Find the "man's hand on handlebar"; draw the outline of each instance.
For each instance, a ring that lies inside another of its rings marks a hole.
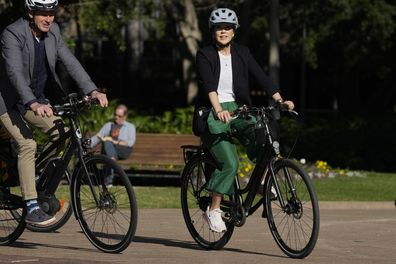
[[[96,99],[98,100],[101,107],[106,107],[108,106],[108,102],[106,94],[100,92],[96,90],[94,90],[94,91],[90,93],[90,95],[91,97]]]
[[[41,104],[37,102],[35,102],[30,105],[30,109],[37,115],[38,115],[42,117],[49,117],[53,116],[53,112],[52,108],[48,105],[44,104]]]

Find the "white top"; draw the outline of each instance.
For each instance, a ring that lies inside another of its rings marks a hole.
[[[226,102],[230,102],[235,101],[235,97],[233,89],[233,77],[232,70],[231,55],[224,55],[219,52],[220,64],[220,75],[219,82],[217,90],[219,101],[221,103]]]

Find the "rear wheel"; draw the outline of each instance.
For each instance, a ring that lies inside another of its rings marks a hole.
[[[181,199],[182,210],[185,222],[190,233],[193,238],[202,248],[209,249],[221,249],[227,243],[233,234],[234,226],[229,219],[224,216],[227,228],[227,231],[223,233],[212,232],[209,227],[203,216],[204,213],[211,202],[211,195],[205,188],[206,183],[209,178],[216,167],[212,159],[198,155],[192,158],[186,165],[182,174]],[[228,197],[224,199],[229,199]]]
[[[105,252],[114,253],[120,252],[128,247],[136,231],[137,219],[137,205],[133,189],[131,184],[123,169],[113,160],[103,155],[97,155],[89,157],[85,161],[87,171],[80,165],[72,183],[72,199],[75,206],[77,218],[83,231],[92,244],[99,249]],[[105,180],[109,177],[114,177],[115,182],[111,187],[105,185]]]
[[[271,232],[276,242],[283,252],[290,257],[295,258],[303,258],[309,255],[315,247],[319,232],[319,210],[318,201],[311,181],[307,174],[299,167],[289,160],[280,160],[275,163],[274,170],[276,181],[270,177],[266,186],[266,206],[267,218]],[[276,198],[273,197],[276,182],[279,188],[279,192]],[[284,205],[279,202],[282,198]]]
[[[26,224],[24,220],[26,216],[26,207],[25,207],[21,197],[11,193],[9,188],[0,187],[0,245],[7,245],[12,243],[16,241],[20,236],[23,232]]]

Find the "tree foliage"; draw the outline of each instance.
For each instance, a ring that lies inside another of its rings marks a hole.
[[[336,51],[343,54],[348,60],[347,64],[351,67],[355,66],[361,62],[369,54],[373,54],[375,50],[382,52],[388,50],[393,46],[392,39],[395,35],[396,23],[395,21],[396,9],[395,1],[379,0],[368,0],[354,1],[338,0],[316,1],[294,1],[291,0],[282,2],[282,20],[284,21],[282,30],[286,32],[290,35],[290,45],[299,45],[301,42],[301,32],[303,23],[305,23],[308,30],[306,42],[307,48],[308,60],[312,67],[318,67],[319,61],[322,52],[321,48],[332,48],[332,51]]]
[[[127,45],[125,35],[125,28],[131,20],[140,20],[154,33],[151,37],[163,36],[164,19],[161,17],[161,13],[158,10],[158,1],[152,0],[119,0],[115,1],[111,0],[94,1],[88,0],[81,0],[80,8],[79,12],[83,26],[87,35],[94,39],[106,37],[112,40],[114,40],[121,51],[125,51]]]
[[[388,110],[393,108],[395,95],[394,86],[396,79],[393,73],[396,66],[395,58],[396,54],[396,0],[361,0],[357,1],[339,0],[281,0],[280,5],[281,88],[289,92],[290,97],[298,98],[301,79],[307,78],[307,94],[308,107],[341,110],[360,109],[363,105],[381,102]],[[241,26],[237,33],[237,41],[250,47],[253,54],[261,65],[266,68],[268,63],[269,17],[269,1],[255,0],[236,0],[228,1],[206,0],[185,0],[181,1],[165,0],[103,0],[99,1],[85,0],[64,0],[60,4],[72,4],[65,9],[71,14],[69,24],[77,17],[81,36],[76,38],[85,53],[87,42],[102,39],[115,43],[121,53],[128,53],[133,48],[126,37],[128,26],[131,21],[141,21],[145,32],[143,41],[151,43],[148,50],[151,60],[171,57],[172,63],[176,61],[190,61],[191,66],[194,61],[194,52],[198,46],[210,41],[207,23],[208,15],[215,7],[229,7],[237,11]],[[24,14],[23,1],[0,0],[0,28]],[[182,86],[194,80],[194,71],[192,67],[186,71],[174,71],[176,67],[168,67],[164,65],[160,72],[165,76],[172,76]],[[300,72],[303,59],[307,62],[308,69],[305,77]],[[193,3],[193,9],[183,9],[188,1]],[[152,70],[143,68],[142,72],[153,74]],[[131,59],[124,64],[136,62]],[[303,28],[307,37],[303,38]],[[84,56],[96,56],[92,53]],[[195,19],[190,20],[184,19],[188,17]],[[143,84],[140,89],[146,89]],[[196,27],[190,27],[195,23]],[[168,70],[173,72],[164,73]],[[183,25],[187,26],[182,30]]]

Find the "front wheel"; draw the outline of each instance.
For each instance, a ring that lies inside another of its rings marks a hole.
[[[230,239],[233,233],[234,225],[224,217],[227,227],[227,231],[223,233],[212,232],[209,227],[203,216],[205,211],[211,202],[211,195],[205,188],[206,183],[209,178],[216,167],[212,159],[199,155],[191,159],[186,165],[182,173],[181,198],[182,211],[188,230],[195,241],[197,242],[199,246],[205,249],[221,249]]]
[[[273,237],[278,245],[285,254],[293,258],[303,258],[309,255],[315,247],[319,232],[319,209],[317,197],[310,179],[308,175],[299,167],[290,160],[283,159],[276,162],[274,168],[274,179],[269,175],[267,179],[266,190],[266,204],[267,220]],[[275,198],[274,194],[277,184],[279,188]]]
[[[86,171],[84,166],[79,166],[72,180],[72,198],[76,211],[77,218],[83,231],[92,244],[99,249],[108,253],[117,253],[122,251],[128,247],[134,236],[136,230],[137,220],[137,204],[132,186],[127,176],[124,171],[114,160],[102,155],[95,155],[85,159]],[[105,181],[110,177],[115,179],[112,186],[106,185]]]

